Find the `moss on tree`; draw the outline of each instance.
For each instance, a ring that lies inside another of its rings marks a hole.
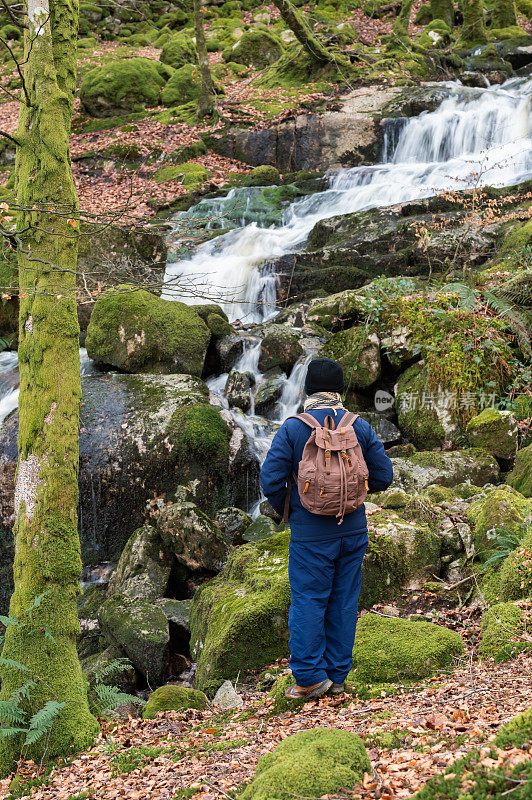
[[[80,382],[79,335],[75,301],[76,229],[68,220],[77,220],[77,199],[70,166],[69,137],[76,78],[76,44],[78,12],[77,0],[53,0],[49,3],[27,0],[31,19],[25,33],[25,81],[31,106],[22,94],[18,136],[21,142],[16,159],[16,186],[19,208],[17,224],[23,249],[18,258],[20,288],[23,293],[20,305],[20,343],[19,460],[16,484],[15,562],[14,566],[15,588],[9,611],[28,626],[7,628],[3,657],[20,663],[39,679],[26,708],[34,713],[54,698],[66,704],[53,724],[48,744],[43,736],[26,755],[39,761],[47,747],[48,758],[80,751],[89,745],[98,731],[98,723],[89,710],[86,685],[75,647],[79,628],[76,603],[81,572],[80,544],[77,529]],[[20,737],[0,740],[0,775],[7,773],[22,750]],[[8,700],[27,678],[16,668],[2,666],[0,699]],[[28,621],[26,611],[40,594],[44,599]],[[38,209],[51,207],[61,213],[43,213]]]

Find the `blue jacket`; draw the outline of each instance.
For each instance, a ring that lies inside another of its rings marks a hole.
[[[311,433],[310,427],[298,419],[287,419],[276,434],[261,470],[260,479],[263,492],[278,513],[283,514],[288,479],[293,473],[297,474],[304,447]],[[339,526],[337,518],[313,514],[304,508],[301,503],[296,482],[292,481],[290,505],[290,520],[291,536],[294,541],[305,541],[322,540],[367,532],[367,521],[364,505],[346,516]],[[369,471],[369,492],[384,490],[391,484],[393,477],[393,469],[391,461],[385,452],[384,447],[369,424],[359,416],[353,425]],[[327,415],[336,416],[332,409],[317,409],[310,412],[320,424],[323,424]],[[337,410],[336,415],[338,421],[345,412]]]

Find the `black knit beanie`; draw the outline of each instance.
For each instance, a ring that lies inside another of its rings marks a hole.
[[[344,390],[344,374],[341,365],[337,362],[328,358],[319,358],[310,362],[307,372],[305,383],[305,392],[309,395],[320,392],[331,392],[342,393]]]

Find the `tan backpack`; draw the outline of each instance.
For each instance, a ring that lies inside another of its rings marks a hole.
[[[326,516],[336,516],[341,524],[345,514],[351,513],[363,504],[367,496],[369,472],[353,426],[358,415],[347,411],[339,422],[336,428],[332,417],[328,415],[322,427],[313,416],[307,413],[296,415],[290,418],[299,419],[312,429],[310,436],[304,448],[301,460],[298,467],[297,482],[299,494],[303,507],[314,514]],[[291,482],[290,478],[285,507],[285,521],[288,522]]]

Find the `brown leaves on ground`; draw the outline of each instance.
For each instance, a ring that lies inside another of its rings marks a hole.
[[[168,712],[151,721],[129,718],[127,722],[105,723],[97,745],[65,766],[55,768],[43,786],[34,788],[28,796],[36,800],[68,800],[82,792],[97,800],[171,799],[186,789],[196,789],[195,800],[218,800],[237,797],[242,784],[253,778],[259,756],[274,749],[281,740],[302,730],[317,727],[331,727],[353,731],[363,736],[372,765],[372,775],[366,775],[362,786],[329,797],[357,800],[399,800],[410,798],[424,783],[475,747],[492,740],[499,727],[530,706],[532,691],[532,655],[523,655],[506,665],[475,659],[478,624],[473,614],[448,611],[440,621],[464,633],[468,651],[451,672],[437,675],[414,686],[397,686],[397,694],[364,701],[351,694],[308,702],[299,710],[272,717],[270,701],[264,693],[243,689],[244,710],[234,712],[204,711]],[[515,761],[529,756],[517,748],[503,755]],[[486,748],[482,756],[491,769],[499,765]],[[35,765],[25,765],[25,775],[35,774]],[[9,782],[3,781],[3,786],[5,796]]]

